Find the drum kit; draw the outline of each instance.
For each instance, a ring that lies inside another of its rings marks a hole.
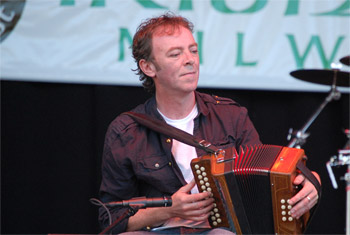
[[[306,142],[306,138],[310,135],[306,131],[312,123],[317,117],[327,104],[333,100],[337,100],[341,98],[341,94],[336,87],[350,87],[350,72],[340,71],[339,66],[335,69],[325,70],[312,69],[308,70],[297,70],[290,73],[295,78],[305,81],[318,84],[331,86],[331,89],[328,95],[311,117],[301,129],[297,131],[290,129],[288,137],[289,142],[288,147],[294,147],[299,148]],[[338,151],[338,156],[332,156],[326,165],[333,187],[336,189],[338,188],[337,182],[332,171],[332,167],[341,166],[347,166],[347,171],[341,179],[345,180],[346,184],[345,188],[346,192],[346,234],[350,235],[350,130],[348,129],[343,132],[347,137],[347,142],[344,147],[344,148]],[[340,63],[347,66],[350,66],[350,56],[346,56],[340,59]]]

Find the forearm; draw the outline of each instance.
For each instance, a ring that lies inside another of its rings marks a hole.
[[[148,208],[146,209],[140,209],[134,216],[130,217],[128,223],[127,227],[127,231],[134,231],[139,230],[148,226],[151,227],[156,227],[162,225],[164,222],[170,218],[169,212],[170,208]]]

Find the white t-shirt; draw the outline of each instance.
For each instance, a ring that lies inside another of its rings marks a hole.
[[[191,160],[197,157],[197,155],[195,147],[188,145],[174,139],[172,147],[172,153],[183,175],[186,182],[189,183],[193,178],[193,174],[190,166]],[[198,115],[198,110],[196,104],[190,114],[186,117],[182,119],[178,119],[176,120],[168,118],[161,113],[160,113],[165,120],[168,124],[184,131],[192,135],[193,135],[194,122],[194,118]],[[198,193],[197,187],[194,187],[191,191],[191,193]]]
[[[189,183],[194,177],[190,165],[191,160],[197,157],[197,155],[195,147],[185,144],[174,139],[172,147],[172,153],[183,175],[186,182]],[[176,120],[168,118],[164,115],[158,110],[158,111],[168,124],[184,131],[192,135],[193,135],[194,123],[194,119],[198,114],[198,109],[196,104],[190,113],[186,118]],[[208,221],[202,222],[198,222],[190,220],[184,220],[178,217],[170,219],[164,223],[162,227],[157,228],[154,230],[159,230],[171,227],[183,226],[197,228],[205,228],[210,227]],[[191,194],[198,193],[198,188],[196,186],[191,190]]]

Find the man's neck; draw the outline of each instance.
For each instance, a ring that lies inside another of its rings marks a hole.
[[[162,96],[156,93],[157,108],[159,109],[162,114],[171,119],[181,119],[186,117],[192,110],[195,104],[195,94],[196,93],[192,92],[182,96],[176,96],[176,97],[168,95]]]

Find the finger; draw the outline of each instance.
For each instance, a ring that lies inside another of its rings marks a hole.
[[[293,206],[294,205],[303,199],[306,198],[309,194],[313,192],[314,187],[310,185],[311,183],[307,182],[304,186],[300,191],[289,200],[289,204]]]
[[[188,216],[182,218],[185,219],[196,221],[203,221],[207,220],[210,215],[210,212],[207,212],[207,213],[199,215],[192,216]]]
[[[192,181],[182,187],[178,190],[180,192],[189,193],[194,186],[195,186],[195,183],[194,178]]]
[[[291,210],[292,216],[296,218],[298,218],[313,207],[317,202],[318,200],[318,195],[317,191],[314,186],[310,181],[306,180],[305,181],[304,186],[294,197],[289,200],[289,204],[294,206]]]
[[[190,203],[191,202],[195,202],[211,198],[211,193],[209,192],[200,192],[202,193],[197,193],[189,195],[188,199]]]
[[[200,220],[206,219],[210,215],[210,211],[213,209],[214,205],[212,202],[209,204],[205,206],[202,205],[204,205],[203,202],[195,202],[197,203],[192,203],[191,209],[186,210],[182,215],[181,217],[187,219],[192,219],[197,221]]]
[[[299,185],[303,183],[305,179],[305,176],[301,174],[300,174],[297,176],[296,177],[293,182],[294,185]]]
[[[302,215],[308,211],[314,206],[315,206],[318,200],[318,196],[317,194],[315,195],[310,194],[304,198],[297,204],[291,209],[291,214],[293,218],[295,218],[299,219]]]
[[[212,208],[214,205],[214,199],[212,198],[206,198],[206,199],[195,201],[191,203],[189,203],[188,209],[196,210],[198,209],[210,207]]]

